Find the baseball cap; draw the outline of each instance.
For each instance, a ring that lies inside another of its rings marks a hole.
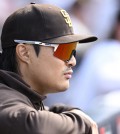
[[[2,49],[10,47],[16,45],[16,42],[13,40],[22,40],[39,41],[45,43],[59,44],[77,42],[84,43],[91,42],[97,40],[97,37],[90,35],[80,35],[74,34],[73,29],[72,23],[69,14],[64,10],[54,5],[46,4],[37,4],[33,3],[28,5],[23,8],[21,8],[16,11],[11,15],[8,17],[3,26],[1,37],[1,39]]]

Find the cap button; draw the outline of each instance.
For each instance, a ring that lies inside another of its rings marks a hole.
[[[35,2],[31,2],[30,4],[35,4]]]

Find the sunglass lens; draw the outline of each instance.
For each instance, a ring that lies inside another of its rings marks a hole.
[[[77,51],[75,51],[77,44],[78,43],[71,43],[69,44],[63,44],[59,45],[57,49],[54,53],[54,56],[64,61],[70,60],[70,59],[72,56],[73,54],[75,57],[75,52]]]

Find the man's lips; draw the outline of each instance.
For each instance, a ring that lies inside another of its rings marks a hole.
[[[70,71],[66,71],[64,74],[66,79],[70,79],[72,76],[73,70],[68,70]]]

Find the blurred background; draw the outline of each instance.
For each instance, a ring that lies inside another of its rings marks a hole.
[[[74,69],[73,77],[70,81],[70,87],[66,92],[49,95],[48,94],[48,98],[44,103],[49,106],[56,103],[63,103],[71,106],[78,107],[84,111],[88,114],[97,122],[99,126],[99,130],[100,134],[120,134],[120,0],[103,0],[105,1],[99,0],[33,0],[0,0],[0,35],[4,23],[7,17],[17,9],[26,5],[32,2],[43,4],[46,3],[53,4],[61,7],[68,11],[71,17],[73,25],[74,32],[82,35],[85,34],[92,34],[98,37],[98,41],[91,43],[82,44],[78,45],[77,50],[77,65]],[[0,51],[2,51],[1,46],[0,47]]]

